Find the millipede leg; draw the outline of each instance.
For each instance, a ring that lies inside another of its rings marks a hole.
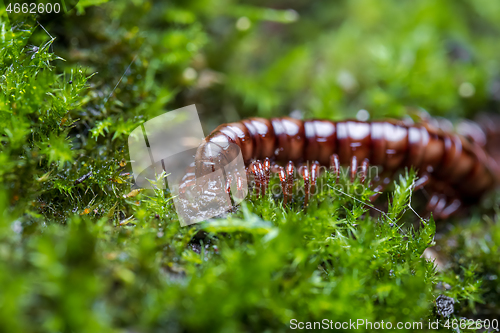
[[[436,217],[437,218],[439,219],[444,209],[447,205],[447,197],[443,194],[442,194],[438,196],[438,201],[436,205],[432,211]]]
[[[431,212],[435,212],[435,211],[440,199],[440,195],[436,193],[435,193],[433,194],[432,194],[427,204],[426,209],[427,211]]]
[[[430,179],[430,175],[426,173],[424,173],[415,183],[414,187],[414,191],[419,190],[429,183]]]
[[[392,175],[384,178],[383,178],[382,182],[380,182],[374,190],[375,194],[374,194],[370,197],[370,201],[375,201],[382,193],[385,189],[390,183],[393,177],[393,175]]]
[[[284,205],[288,204],[287,203],[287,199],[286,180],[286,172],[284,168],[283,167],[279,167],[278,172],[279,177],[282,188],[283,195],[284,199]]]
[[[266,157],[263,163],[264,181],[264,190],[263,192],[264,196],[265,196],[267,189],[269,185],[270,179],[270,170],[271,168],[270,163],[270,159],[267,157]]]
[[[265,181],[264,168],[262,162],[259,160],[258,159],[255,163],[257,172],[258,172],[259,182],[258,190],[259,196],[263,196],[265,193]]]
[[[230,176],[228,176],[226,180],[225,188],[225,192],[228,194],[230,193],[230,188],[232,180],[232,177]]]
[[[315,161],[314,161],[311,167],[311,173],[310,177],[311,185],[311,193],[313,196],[316,192],[316,182],[319,175],[320,170],[320,166],[319,162]]]
[[[353,183],[356,177],[358,165],[357,161],[357,157],[355,156],[353,156],[351,160],[350,173],[350,179],[351,183]]]
[[[238,193],[243,190],[243,181],[241,176],[238,172],[236,180],[237,189],[237,193]]]
[[[287,188],[288,201],[292,202],[293,183],[294,181],[293,176],[294,170],[294,166],[292,161],[289,161],[286,168],[287,176],[287,180],[288,190]]]
[[[232,178],[229,174],[226,179],[225,190],[226,194],[228,194],[227,199],[227,203],[232,207],[234,206],[233,198],[229,195],[230,194]]]
[[[447,205],[442,211],[439,217],[441,219],[446,219],[451,215],[452,215],[458,211],[461,207],[462,206],[462,202],[458,199],[456,198],[452,200],[452,202]]]
[[[305,166],[303,166],[299,169],[304,181],[305,196],[304,203],[304,207],[307,207],[308,203],[309,196],[310,192],[309,193],[310,187],[310,183],[309,170],[306,164]]]
[[[235,175],[236,183],[236,193],[233,193],[233,199],[236,199],[238,202],[242,200],[246,195],[247,194],[243,193],[243,180],[241,174],[238,172],[237,171]]]
[[[337,154],[333,154],[330,158],[330,169],[336,176],[336,182],[338,182],[340,177],[340,165],[339,158]]]
[[[253,175],[254,181],[255,182],[256,182],[256,178],[255,174],[253,170],[253,163],[251,163],[247,168],[246,170],[247,174],[247,180],[250,187],[251,181],[250,175]]]
[[[364,183],[367,177],[368,173],[369,165],[369,161],[368,159],[364,159],[361,166],[360,177],[360,182],[363,183]]]
[[[258,198],[259,195],[259,190],[258,190],[260,187],[260,174],[255,162],[252,162],[249,167],[248,170],[248,172],[254,176],[255,188],[256,194]]]

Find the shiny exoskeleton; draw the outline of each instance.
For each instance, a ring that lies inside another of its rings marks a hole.
[[[367,122],[352,120],[335,122],[327,120],[299,120],[287,117],[269,119],[253,118],[221,125],[211,133],[197,151],[195,166],[196,177],[212,171],[214,156],[207,153],[207,144],[233,143],[239,146],[249,173],[254,175],[258,190],[265,193],[271,171],[277,172],[282,183],[285,205],[291,198],[294,168],[298,167],[299,173],[304,179],[306,206],[310,190],[315,186],[321,165],[329,167],[338,177],[340,165],[350,166],[352,181],[358,174],[361,182],[365,182],[369,164],[383,167],[385,176],[378,180],[375,191],[380,193],[390,181],[397,170],[406,167],[415,167],[420,177],[415,185],[416,189],[425,187],[431,195],[427,207],[438,218],[445,218],[456,212],[462,205],[477,202],[482,195],[500,183],[500,170],[493,151],[496,146],[491,140],[498,132],[488,117],[481,126],[466,120],[454,131],[437,126],[428,121],[409,124],[402,121],[392,120]]]

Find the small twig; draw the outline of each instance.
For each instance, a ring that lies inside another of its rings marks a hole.
[[[43,28],[42,29],[46,32],[48,36],[50,36],[51,39],[55,39],[43,26],[43,24],[42,26],[38,20],[36,21],[39,26]]]
[[[412,197],[410,194],[409,199],[408,206],[418,218],[422,221],[423,219],[413,208],[411,205],[411,201]],[[415,178],[412,183],[411,189],[412,187],[412,190],[415,186]]]
[[[130,64],[128,66],[119,80],[109,95],[104,101],[104,105],[105,105],[123,79],[127,72],[130,68],[131,66],[135,61],[138,55],[138,52],[137,52]]]
[[[337,189],[330,185],[327,185],[331,188],[353,199],[365,205],[370,208],[371,208],[387,217],[392,223],[395,223],[386,213],[381,210],[358,199],[338,189]]]
[[[93,172],[91,171],[77,179],[74,183],[76,185],[81,183],[93,175]]]

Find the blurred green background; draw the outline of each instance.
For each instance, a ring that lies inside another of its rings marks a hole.
[[[288,331],[290,320],[333,320],[410,321],[447,320],[438,316],[433,302],[440,293],[456,299],[454,318],[494,319],[500,316],[499,257],[500,225],[496,216],[498,201],[495,194],[461,220],[443,223],[436,239],[445,267],[436,272],[433,264],[420,258],[425,248],[433,244],[434,225],[431,221],[417,232],[410,228],[399,230],[365,214],[367,208],[339,195],[321,195],[308,212],[297,209],[283,210],[274,198],[250,199],[234,216],[181,229],[167,192],[143,193],[132,191],[126,137],[138,125],[166,111],[196,103],[206,134],[222,123],[252,116],[284,116],[335,119],[354,118],[360,109],[368,110],[371,118],[400,117],[421,110],[453,120],[484,112],[497,112],[500,95],[500,2],[491,0],[353,1],[237,1],[231,0],[195,1],[83,0],[69,15],[40,17],[40,25],[10,25],[4,6],[0,8],[0,136],[0,332],[87,332]],[[402,214],[411,191],[403,179],[391,195],[391,216],[402,226],[409,218]]]

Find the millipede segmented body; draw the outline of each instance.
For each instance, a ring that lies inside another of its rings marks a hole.
[[[351,181],[358,176],[361,183],[366,181],[369,164],[381,167],[385,176],[381,177],[375,185],[375,191],[380,192],[387,186],[397,170],[406,167],[412,167],[418,170],[419,179],[415,185],[416,189],[425,187],[431,195],[427,207],[438,218],[445,218],[454,213],[464,204],[476,203],[482,195],[500,183],[500,173],[497,161],[491,147],[497,147],[490,141],[498,133],[488,118],[483,126],[466,120],[458,126],[458,133],[438,126],[428,121],[410,124],[396,120],[375,121],[369,122],[350,120],[336,122],[327,120],[299,120],[287,117],[269,119],[253,118],[221,125],[212,132],[198,149],[195,158],[195,172],[196,177],[212,172],[217,161],[223,160],[228,152],[224,148],[229,143],[236,144],[240,148],[248,173],[253,174],[258,192],[265,193],[271,171],[279,174],[284,196],[284,203],[290,202],[293,182],[293,174],[296,169],[304,180],[306,204],[319,176],[320,166],[327,166],[338,178],[340,166],[350,166]],[[209,143],[220,147],[219,155],[214,157],[207,149]]]

